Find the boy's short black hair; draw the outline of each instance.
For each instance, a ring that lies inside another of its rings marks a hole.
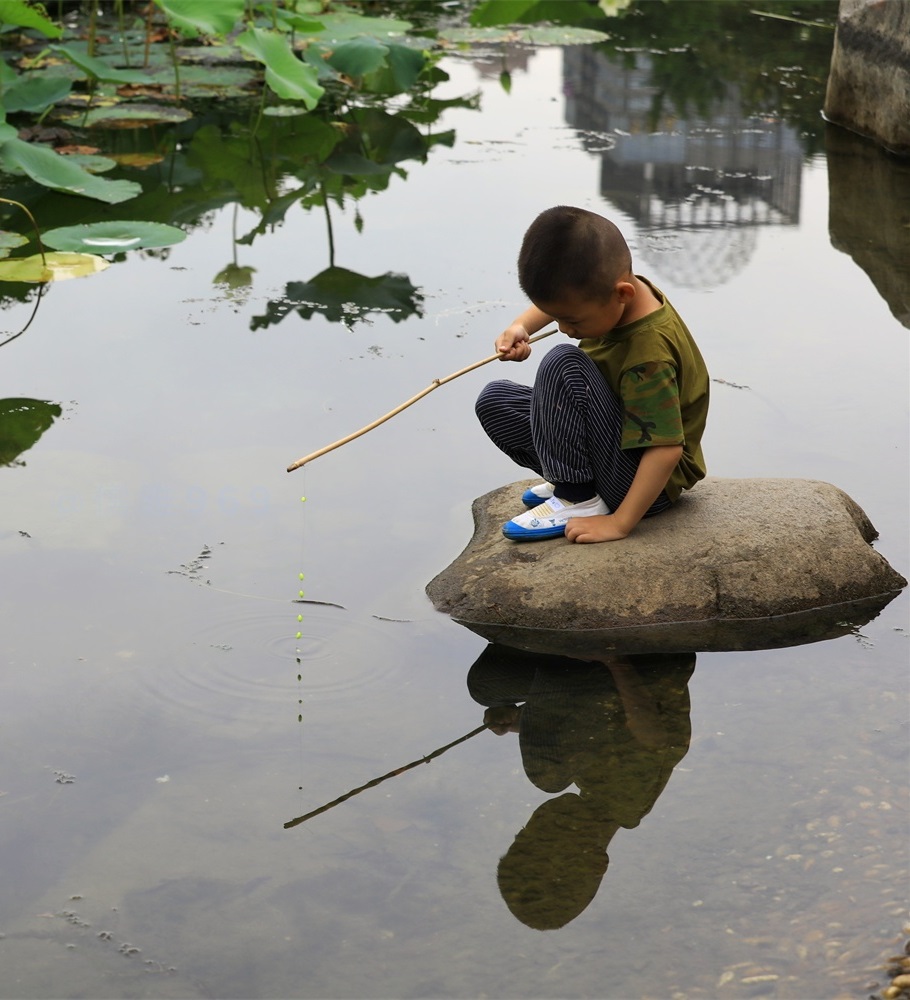
[[[616,226],[604,217],[586,210],[569,206],[557,206],[546,210],[537,217],[525,233],[518,259],[518,275],[521,288],[532,302],[552,303],[570,291],[595,299],[609,297],[617,281],[631,273],[631,254],[624,238]]]

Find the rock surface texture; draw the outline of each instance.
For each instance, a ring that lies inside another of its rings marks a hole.
[[[520,494],[530,480],[493,491],[474,502],[475,534],[462,554],[427,586],[427,593],[435,607],[484,637],[527,649],[567,653],[569,636],[581,655],[591,655],[591,647],[630,651],[768,648],[829,637],[870,620],[907,582],[870,544],[877,534],[863,511],[846,493],[826,482],[797,479],[723,479],[710,477],[682,496],[673,509],[644,522],[624,541],[586,545],[572,544],[563,539],[517,544],[502,537],[501,525],[521,509]]]
[[[889,150],[903,156],[910,156],[910,0],[840,0],[836,32],[824,108],[826,119],[872,138]]]

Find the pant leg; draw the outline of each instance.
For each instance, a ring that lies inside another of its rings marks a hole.
[[[622,403],[606,382],[596,364],[579,348],[571,344],[562,344],[550,349],[539,365],[531,398],[531,432],[532,444],[545,478],[551,481],[571,483],[594,483],[597,492],[611,510],[615,510],[623,500],[636,474],[642,449],[623,450],[621,446],[623,419]],[[662,492],[645,516],[653,514],[670,507],[670,500]]]
[[[475,405],[475,411],[484,430],[496,446],[520,466],[530,469],[545,478],[540,460],[534,446],[531,430],[531,404],[533,392],[531,387],[507,380],[499,380],[488,384],[481,392]]]
[[[493,381],[482,390],[474,407],[483,428],[494,443],[517,464],[532,470],[547,480],[568,483],[594,483],[597,491],[611,510],[615,510],[627,493],[638,467],[641,450],[622,451],[621,444],[623,413],[621,403],[607,384],[595,363],[574,344],[562,344],[551,348],[540,362],[533,388],[506,380]],[[670,500],[662,493],[647,512],[648,516],[670,507]]]

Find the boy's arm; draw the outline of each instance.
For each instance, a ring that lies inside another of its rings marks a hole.
[[[553,321],[551,317],[532,304],[509,325],[506,329],[497,339],[494,346],[502,361],[524,361],[531,353],[531,348],[528,342],[529,338],[549,323]]]
[[[609,515],[601,515],[572,519],[567,522],[565,537],[572,542],[589,543],[623,539],[631,533],[664,488],[683,453],[682,445],[658,445],[644,448],[637,471],[627,494],[617,509]]]

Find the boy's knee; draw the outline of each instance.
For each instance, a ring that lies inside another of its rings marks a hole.
[[[569,343],[564,343],[553,346],[542,358],[538,367],[538,378],[542,375],[545,377],[555,372],[560,372],[567,369],[571,370],[590,362],[586,354],[576,345]]]
[[[487,384],[480,392],[475,403],[475,412],[478,417],[482,419],[483,414],[488,413],[492,410],[500,408],[502,404],[503,392],[503,388],[509,384],[507,380],[499,380]]]

